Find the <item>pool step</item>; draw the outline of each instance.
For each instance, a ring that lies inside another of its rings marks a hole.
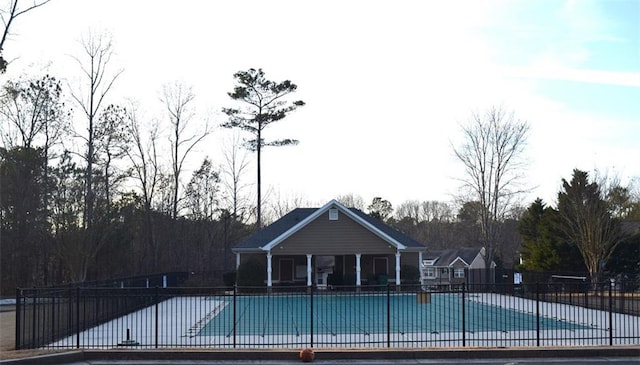
[[[190,327],[182,337],[187,337],[192,338],[198,335],[200,331],[204,328],[209,321],[220,313],[229,303],[225,301],[220,301],[213,309],[204,316],[197,321],[194,325]]]

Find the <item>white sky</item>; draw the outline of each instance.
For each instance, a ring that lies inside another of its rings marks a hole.
[[[590,171],[597,169],[619,175],[624,182],[640,174],[640,1],[381,1],[277,1],[56,0],[17,19],[11,40],[5,45],[5,57],[13,60],[5,77],[48,72],[73,84],[80,71],[69,55],[80,54],[78,39],[90,29],[112,33],[117,57],[112,63],[113,69],[125,68],[108,101],[118,104],[128,97],[138,99],[149,118],[164,118],[158,98],[161,85],[178,80],[194,85],[200,118],[218,125],[225,120],[220,108],[233,105],[226,93],[233,89],[233,72],[250,68],[263,68],[267,77],[278,82],[288,78],[299,86],[292,98],[305,100],[307,105],[266,130],[266,139],[299,138],[299,146],[266,149],[263,155],[263,184],[283,197],[295,196],[320,205],[337,196],[353,192],[368,204],[374,196],[381,196],[396,206],[406,200],[447,200],[456,193],[461,166],[455,159],[450,145],[460,140],[459,122],[466,120],[471,112],[501,104],[530,122],[532,128],[527,152],[530,163],[527,182],[534,189],[529,200],[539,197],[553,203],[563,177],[569,179],[574,168]],[[189,167],[196,168],[205,154],[221,164],[222,141],[232,132],[219,127],[201,147]],[[244,176],[248,183],[256,180],[253,168]]]

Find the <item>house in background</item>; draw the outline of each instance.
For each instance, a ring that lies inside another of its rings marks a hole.
[[[486,252],[484,248],[462,248],[456,249],[435,250],[429,251],[423,256],[420,269],[421,275],[421,285],[425,288],[444,288],[448,289],[463,284],[481,284],[494,282],[491,277],[487,278],[487,265],[485,257]],[[493,261],[489,266],[491,269],[495,269],[495,264]]]
[[[265,283],[268,288],[274,285],[316,285],[320,288],[326,288],[330,281],[345,285],[384,284],[388,281],[397,285],[401,285],[401,266],[409,265],[419,268],[427,251],[424,245],[355,208],[348,208],[335,199],[320,208],[297,208],[270,225],[265,227],[234,247],[232,251],[236,256],[236,268],[245,260],[256,257],[266,265]]]

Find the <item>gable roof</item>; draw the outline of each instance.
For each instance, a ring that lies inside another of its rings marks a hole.
[[[453,265],[458,260],[462,261],[466,266],[470,266],[482,249],[480,248],[461,248],[459,249],[449,249],[428,251],[426,255],[423,255],[423,260],[435,260],[432,266],[436,267],[444,267]]]
[[[305,219],[318,209],[316,208],[296,208],[279,219],[275,222],[263,228],[235,246],[232,250],[244,251],[242,250],[261,248],[267,243],[275,239],[289,229]]]
[[[399,250],[404,250],[408,248],[424,248],[424,245],[374,218],[355,208],[347,208],[336,200],[332,200],[320,208],[296,208],[275,222],[252,235],[234,247],[232,251],[236,252],[251,251],[255,252],[257,250],[268,251],[289,237],[326,212],[331,208],[336,208],[341,212],[355,221],[371,232],[395,247]]]

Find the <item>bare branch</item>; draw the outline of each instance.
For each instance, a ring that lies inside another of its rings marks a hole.
[[[525,165],[521,160],[529,130],[529,124],[515,119],[514,113],[508,113],[501,107],[491,107],[483,114],[473,113],[469,122],[462,126],[463,141],[461,145],[453,148],[454,154],[464,166],[464,176],[460,179],[464,193],[472,192],[471,197],[478,202],[481,208],[480,213],[480,225],[481,233],[480,242],[486,247],[488,262],[491,262],[498,247],[498,222],[503,220],[512,202],[512,197],[525,190],[518,188],[522,177],[521,172]]]
[[[4,72],[6,68],[7,63],[3,57],[4,45],[10,33],[10,29],[13,22],[17,17],[41,6],[42,6],[51,1],[52,0],[43,0],[39,2],[34,1],[32,5],[19,11],[18,6],[19,0],[11,0],[8,12],[9,16],[7,20],[3,15],[2,20],[5,26],[3,32],[2,37],[0,40],[0,72]]]
[[[177,218],[179,210],[178,203],[180,199],[180,176],[183,170],[183,166],[187,157],[198,144],[211,132],[207,124],[203,130],[195,131],[191,134],[186,134],[188,129],[190,129],[192,119],[195,113],[192,107],[192,103],[195,98],[192,87],[181,83],[177,82],[172,84],[164,85],[162,90],[163,94],[161,100],[165,105],[171,127],[171,136],[168,138],[171,144],[172,182],[172,218]]]

